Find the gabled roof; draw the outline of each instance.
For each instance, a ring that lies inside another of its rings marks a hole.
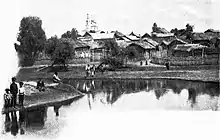
[[[154,46],[156,46],[160,44],[152,39],[148,38],[144,38],[143,41],[145,41],[153,45]]]
[[[208,47],[203,45],[197,44],[180,44],[182,45],[178,45],[173,49],[175,50],[186,51],[190,52],[189,51],[197,49],[206,48]]]
[[[150,34],[146,33],[140,38],[152,38]]]
[[[168,45],[171,45],[172,43],[181,44],[187,44],[187,42],[183,41],[183,40],[176,37],[176,38],[168,43]]]
[[[220,33],[220,31],[219,30],[209,29],[204,32],[205,33],[209,33],[207,32],[216,33]]]
[[[156,49],[154,48],[156,47],[151,44],[147,42],[142,42],[144,41],[140,42],[131,42],[127,44],[127,47],[133,44],[137,45],[145,49]]]
[[[83,42],[79,40],[76,40],[72,43],[74,43],[74,47],[75,49],[82,48],[86,48],[86,47],[90,48],[90,46],[86,43]]]

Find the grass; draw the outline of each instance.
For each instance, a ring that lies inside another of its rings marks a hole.
[[[94,79],[100,79],[115,78],[126,79],[143,78],[141,79],[158,78],[179,79],[190,80],[211,81],[219,81],[219,73],[218,66],[189,66],[191,67],[183,66],[184,67],[176,66],[171,66],[171,70],[166,70],[165,66],[150,66],[144,67],[138,66],[132,67],[134,66],[130,66],[127,68],[117,69],[114,71],[108,71],[103,74],[99,72],[95,75]],[[44,69],[38,72],[36,68],[25,68],[20,70],[17,76],[19,80],[37,80],[38,78],[51,79],[54,71],[58,71],[59,73],[59,77],[62,79],[84,79],[85,77],[85,72],[84,67],[80,66],[70,66],[67,71],[61,70],[60,71],[60,67],[48,68]]]

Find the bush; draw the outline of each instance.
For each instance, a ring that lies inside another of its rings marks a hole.
[[[111,65],[113,68],[119,68],[123,67],[124,63],[123,64],[123,59],[121,59],[117,57],[105,57],[107,58],[103,58],[101,61],[102,63]]]

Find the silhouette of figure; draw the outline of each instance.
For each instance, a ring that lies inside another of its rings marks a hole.
[[[18,128],[19,130],[18,125],[17,117],[16,112],[16,111],[12,111],[14,112],[11,112],[12,123],[11,124],[11,133],[14,137],[15,136],[18,134]]]
[[[11,121],[9,113],[4,114],[6,115],[5,118],[5,132],[10,132],[11,128],[10,129],[11,123]]]
[[[54,111],[57,117],[58,115],[59,117],[59,108],[62,106],[58,105],[60,106],[55,105],[54,107]]]
[[[23,127],[24,127],[25,115],[25,111],[19,111],[19,122],[20,130],[20,134],[23,135],[25,133]]]

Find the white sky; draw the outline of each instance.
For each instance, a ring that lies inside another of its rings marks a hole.
[[[203,31],[208,28],[220,29],[220,24],[216,23],[220,19],[214,19],[214,15],[219,15],[219,0],[20,0],[20,19],[24,16],[38,16],[42,19],[43,23],[43,27],[46,33],[47,37],[49,37],[55,34],[59,36],[66,31],[71,29],[74,27],[78,29],[79,31],[85,28],[86,13],[94,14],[93,15],[99,24],[99,28],[105,30],[118,30],[124,33],[128,33],[132,31],[137,33],[142,34],[146,32],[151,32],[152,23],[156,22],[160,26],[168,29],[169,30],[175,27],[181,28],[185,28],[186,23],[188,22],[195,25],[195,31]]]

